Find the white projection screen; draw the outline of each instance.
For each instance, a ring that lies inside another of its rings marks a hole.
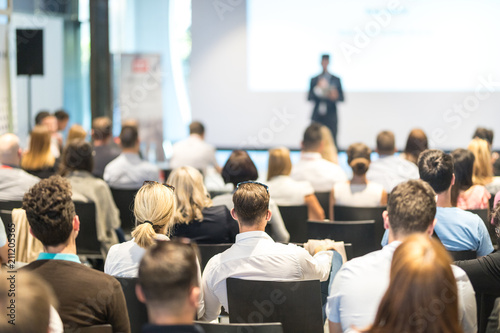
[[[339,147],[344,149],[353,142],[364,142],[373,147],[378,132],[385,129],[395,131],[397,147],[403,149],[409,131],[416,126],[425,130],[429,138],[431,147],[448,150],[467,146],[476,127],[480,126],[493,129],[496,134],[494,148],[500,149],[500,23],[497,16],[500,11],[500,1],[492,0],[309,0],[305,1],[257,0],[193,1],[192,6],[192,44],[190,86],[192,118],[206,123],[208,141],[222,148],[266,148],[283,145],[292,148],[299,148],[303,130],[309,125],[313,105],[306,100],[310,78],[320,73],[320,56],[324,53],[331,54],[330,71],[341,77],[346,101],[338,104],[339,124]]]

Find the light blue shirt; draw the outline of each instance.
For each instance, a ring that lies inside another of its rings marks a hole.
[[[130,153],[122,153],[105,167],[103,177],[109,187],[119,189],[139,189],[143,184],[143,182],[147,180],[152,181],[159,181],[159,168],[153,164],[141,159],[138,154]]]
[[[3,247],[7,242],[7,237],[4,224],[1,218],[0,219],[0,247]]]
[[[376,183],[383,185],[383,186],[387,193],[390,193],[395,186],[411,179],[419,179],[419,174],[418,167],[413,163],[406,160],[400,156],[392,155],[381,155],[378,159],[372,162],[367,173],[367,179]]]
[[[74,262],[78,263],[82,263],[81,262],[79,258],[76,254],[60,253],[49,253],[41,252],[38,257],[37,260],[61,260]]]
[[[492,243],[485,225],[481,218],[477,215],[459,208],[453,207],[437,207],[436,218],[437,222],[434,228],[434,231],[442,243],[448,251],[464,251],[471,250],[476,251],[478,256],[484,256],[490,254],[494,249]],[[382,242],[382,246],[388,243],[388,232],[386,229]]]

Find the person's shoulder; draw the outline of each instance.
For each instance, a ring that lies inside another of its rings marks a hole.
[[[467,274],[462,268],[455,265],[451,265],[452,271],[456,280],[456,281],[460,281],[467,282],[469,281],[468,275]]]

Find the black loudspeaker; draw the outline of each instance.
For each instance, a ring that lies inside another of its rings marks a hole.
[[[17,58],[17,75],[43,75],[44,70],[43,61],[43,30],[25,29],[17,29],[16,32]]]

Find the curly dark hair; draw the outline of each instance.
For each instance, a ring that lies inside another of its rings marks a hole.
[[[69,181],[59,176],[51,176],[50,178],[42,180],[25,193],[23,200],[23,208],[26,212],[27,219],[35,237],[41,241],[44,246],[55,246],[66,242],[70,235],[73,229],[72,222],[75,215],[75,209],[74,204],[71,198],[72,193]]]

